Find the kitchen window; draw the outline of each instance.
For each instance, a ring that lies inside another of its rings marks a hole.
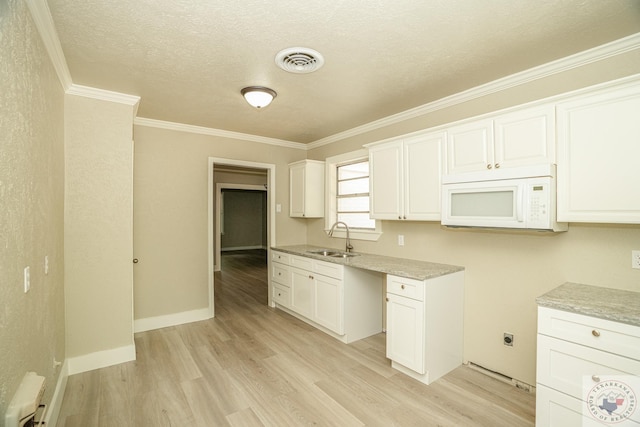
[[[367,150],[360,150],[353,152],[327,158],[325,162],[326,166],[326,200],[325,229],[326,233],[337,220],[348,224],[350,231],[350,238],[358,240],[377,240],[381,234],[380,222],[369,217],[369,166]],[[343,226],[339,225],[334,232],[333,237],[347,237]]]

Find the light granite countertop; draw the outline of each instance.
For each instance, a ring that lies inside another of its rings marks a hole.
[[[535,299],[539,306],[551,308],[618,322],[636,326],[640,326],[640,292],[627,291],[573,283],[566,283]]]
[[[303,256],[324,261],[343,265],[412,279],[425,280],[453,273],[464,270],[465,267],[414,260],[356,252],[357,256],[346,258],[339,258],[329,257],[310,253],[307,251],[326,249],[322,247],[307,245],[294,245],[286,246],[273,247],[271,249],[291,254]]]

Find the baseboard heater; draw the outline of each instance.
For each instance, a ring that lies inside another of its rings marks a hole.
[[[480,365],[476,364],[472,362],[467,362],[467,364],[470,368],[501,381],[512,385],[517,388],[524,390],[530,393],[535,394],[535,386],[525,383],[521,381],[484,367]]]

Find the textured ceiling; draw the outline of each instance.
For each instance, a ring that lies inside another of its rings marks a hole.
[[[603,44],[640,31],[640,0],[248,0],[242,1],[216,0],[48,0],[74,84],[142,96],[137,116],[307,143],[317,140],[535,66]],[[297,46],[309,47],[320,52],[325,58],[324,68],[309,74],[290,74],[275,66],[274,57],[282,49]],[[253,110],[240,95],[240,88],[253,85],[269,86],[279,94],[272,104],[263,110]]]

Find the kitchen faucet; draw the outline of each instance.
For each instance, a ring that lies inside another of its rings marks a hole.
[[[350,234],[348,225],[344,222],[340,221],[336,221],[332,226],[328,234],[330,236],[332,236],[335,228],[338,224],[343,224],[346,229],[346,252],[349,253],[353,248],[350,241]]]

